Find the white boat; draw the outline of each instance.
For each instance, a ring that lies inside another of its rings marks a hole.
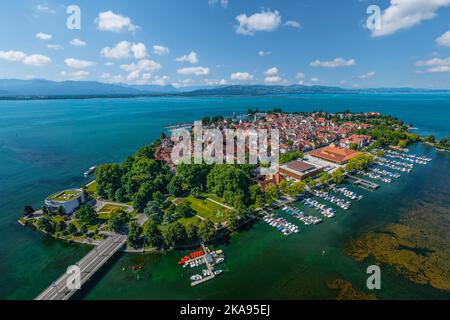
[[[224,271],[220,270],[216,270],[215,272],[214,270],[214,275],[218,275],[222,273]]]
[[[93,174],[94,174],[97,168],[97,166],[94,166],[90,168],[85,172],[84,173],[84,177],[88,177]]]
[[[201,276],[197,274],[190,277],[192,278],[189,278],[193,281],[198,281],[202,279],[202,276]]]

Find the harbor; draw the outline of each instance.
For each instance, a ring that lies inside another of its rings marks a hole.
[[[203,269],[201,274],[195,274],[190,277],[191,282],[191,286],[196,286],[207,282],[214,279],[218,275],[222,274],[223,270],[217,269],[216,271],[215,267],[225,261],[225,258],[222,250],[212,251],[207,247],[203,243],[201,246],[201,250],[193,252],[186,256],[181,259],[178,263],[178,265],[182,265],[183,269],[191,269],[195,271],[199,268],[207,267]]]

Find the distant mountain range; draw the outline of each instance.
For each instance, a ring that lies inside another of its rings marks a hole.
[[[40,79],[28,80],[5,79],[0,81],[0,99],[39,99],[62,98],[123,97],[154,96],[261,96],[274,95],[327,93],[332,94],[369,93],[450,93],[450,90],[438,90],[406,88],[384,88],[362,89],[346,89],[338,87],[324,86],[314,86],[292,85],[285,86],[279,85],[237,85],[214,87],[190,87],[178,89],[172,86],[113,84],[109,84],[92,81],[68,81],[58,82]]]

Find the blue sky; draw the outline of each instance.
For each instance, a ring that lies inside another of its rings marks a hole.
[[[450,88],[450,0],[245,0],[142,0],[76,1],[5,0],[0,2],[0,78],[44,78],[54,80],[90,80],[136,84],[172,84],[176,86],[227,84],[313,84],[349,87],[399,87]],[[74,4],[81,8],[81,30],[71,30],[66,27],[67,7]],[[366,26],[368,5],[377,5],[381,10],[379,29],[369,30]]]

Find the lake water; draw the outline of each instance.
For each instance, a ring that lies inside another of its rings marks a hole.
[[[0,299],[32,299],[90,249],[85,247],[53,240],[16,224],[25,205],[41,206],[45,197],[64,188],[77,187],[87,182],[81,174],[92,165],[122,160],[142,146],[157,138],[165,126],[179,122],[198,120],[205,116],[240,114],[251,108],[267,109],[280,108],[286,111],[376,111],[396,116],[417,128],[417,132],[424,135],[433,134],[439,138],[450,135],[450,95],[427,94],[403,95],[318,95],[234,98],[159,98],[23,101],[0,101]],[[101,272],[81,296],[86,299],[113,298],[172,299],[194,298],[333,298],[334,293],[326,287],[326,282],[338,278],[352,281],[357,288],[363,290],[365,283],[365,266],[354,261],[343,253],[345,243],[366,231],[394,220],[421,199],[429,199],[438,189],[449,194],[448,185],[449,157],[424,146],[417,146],[419,153],[433,156],[433,162],[392,184],[384,186],[377,192],[367,192],[366,197],[346,213],[340,211],[336,219],[311,228],[302,227],[300,234],[286,238],[263,223],[254,224],[248,230],[232,236],[222,247],[227,257],[224,276],[210,283],[194,288],[189,287],[188,275],[175,264],[184,252],[140,256],[124,254],[119,256]],[[387,298],[412,298],[447,297],[444,293],[427,286],[417,286],[388,268],[386,277],[391,284],[382,290],[381,296]],[[144,262],[146,268],[139,281],[129,268],[134,264]]]

